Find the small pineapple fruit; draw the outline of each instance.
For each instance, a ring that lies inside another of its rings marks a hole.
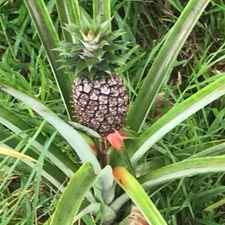
[[[109,28],[109,22],[98,22],[101,20],[94,20],[89,17],[85,17],[85,25],[75,26],[69,26],[68,31],[70,32],[74,42],[63,42],[60,47],[61,55],[64,56],[64,61],[74,72],[75,76],[72,88],[72,104],[74,111],[74,116],[81,124],[93,129],[104,137],[113,132],[122,128],[127,111],[128,105],[128,94],[123,81],[117,73],[118,63],[121,63],[121,51],[126,48],[119,37],[123,34],[121,31],[111,31]]]
[[[93,80],[86,78],[77,78],[74,82],[73,89],[72,102],[74,110],[74,114],[80,123],[91,128],[95,130],[102,135],[106,136],[110,133],[114,132],[114,130],[119,130],[122,128],[126,114],[128,105],[128,95],[125,87],[122,82],[121,78],[115,75],[108,75],[99,79]]]

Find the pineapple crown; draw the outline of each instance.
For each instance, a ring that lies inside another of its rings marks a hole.
[[[75,72],[75,75],[85,74],[94,79],[98,76],[104,76],[108,74],[116,73],[116,68],[126,64],[127,59],[126,55],[129,55],[129,43],[122,40],[121,36],[125,33],[121,30],[111,31],[110,27],[111,21],[101,22],[101,18],[92,19],[89,15],[85,14],[82,19],[82,24],[78,25],[72,24],[66,26],[65,29],[71,34],[72,40],[71,42],[66,41],[62,41],[58,49],[59,50],[63,67],[69,68],[69,70]]]

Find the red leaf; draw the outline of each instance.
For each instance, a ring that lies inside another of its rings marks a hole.
[[[114,149],[118,150],[122,150],[122,149],[124,146],[124,140],[127,139],[127,138],[124,133],[123,133],[119,131],[115,130],[115,132],[109,134],[106,138],[107,140],[111,145]]]

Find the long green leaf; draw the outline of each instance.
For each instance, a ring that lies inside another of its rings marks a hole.
[[[223,172],[225,171],[225,156],[220,156],[216,157],[211,157],[197,158],[174,163],[170,165],[151,171],[146,175],[140,178],[140,182],[146,187],[151,187],[164,183],[180,178],[186,177],[190,177],[196,175],[208,173]]]
[[[184,178],[185,177],[189,177],[197,175],[210,173],[223,172],[225,171],[225,156],[220,156],[216,157],[206,157],[200,158],[190,159],[172,164],[152,171],[150,171],[145,175],[139,178],[139,182],[146,188],[150,188],[167,183],[176,179]],[[121,207],[129,200],[128,196],[125,194],[123,194],[120,196],[112,202],[111,207],[115,212],[118,212]]]
[[[129,112],[128,117],[128,124],[132,129],[136,131],[140,131],[158,93],[167,79],[173,68],[177,57],[186,40],[197,22],[202,13],[210,1],[211,0],[190,0],[175,24],[169,32],[167,37],[156,58],[147,75],[135,101]]]
[[[96,172],[100,170],[100,165],[94,154],[92,150],[79,133],[68,124],[65,122],[49,109],[38,101],[31,97],[6,85],[0,85],[0,90],[1,90],[18,99],[22,101],[40,115],[54,127],[67,141],[76,152],[80,159],[84,162],[88,161],[91,162],[96,171]]]
[[[109,21],[111,18],[111,0],[103,0],[103,4],[102,2],[103,6],[103,7],[104,19],[103,17],[104,21]]]
[[[151,147],[153,145],[158,141],[166,134],[175,127],[199,110],[203,108],[207,105],[225,94],[225,76],[223,76],[199,91],[198,92],[182,102],[176,105],[163,116],[143,133],[137,140],[137,145],[138,147],[132,158],[132,162],[134,163],[138,161]]]
[[[129,196],[136,205],[141,211],[148,222],[152,225],[165,225],[167,224],[157,209],[154,204],[148,196],[141,185],[138,182],[125,168],[121,167],[116,167],[113,171],[114,176],[117,182],[124,190]]]
[[[68,15],[70,23],[71,23],[79,25],[81,23],[80,19],[81,21],[81,15],[80,8],[78,0],[69,0],[65,1],[67,2]]]
[[[57,12],[58,12],[61,25],[63,34],[64,35],[64,39],[68,41],[72,41],[72,38],[70,34],[64,28],[68,23],[69,25],[69,19],[70,21],[68,13],[67,6],[68,1],[56,0],[56,2]]]
[[[68,41],[72,41],[72,38],[70,34],[64,29],[66,24],[75,24],[79,25],[80,23],[80,8],[78,0],[68,0],[64,1],[60,0],[56,0],[56,4],[62,28],[64,36],[64,38]]]
[[[214,146],[208,148],[202,151],[190,156],[190,158],[197,158],[207,156],[214,156],[218,155],[225,154],[225,144],[224,142],[219,144],[218,144]]]
[[[212,211],[224,206],[225,202],[225,198],[220,199],[219,201],[217,201],[214,203],[210,205],[206,208],[203,210],[207,212],[212,212]]]
[[[92,164],[86,163],[76,172],[69,182],[62,195],[57,205],[56,206],[56,210],[53,216],[50,220],[50,225],[72,225],[75,217],[78,212],[79,209],[83,200],[84,200],[85,196],[95,181],[96,175],[91,165]]]
[[[94,19],[99,18],[97,17],[101,16],[102,23],[103,22],[112,20],[111,19],[111,0],[93,0],[93,15]],[[111,23],[109,28],[110,30],[111,28]]]
[[[69,111],[68,107],[70,104],[71,78],[69,75],[65,74],[63,70],[61,68],[60,70],[60,65],[58,61],[58,54],[54,49],[58,48],[59,38],[56,30],[51,19],[46,6],[43,0],[24,0],[26,6],[30,14],[37,29],[40,38],[45,48],[48,58],[50,64],[57,84],[63,100],[66,109],[69,116]]]

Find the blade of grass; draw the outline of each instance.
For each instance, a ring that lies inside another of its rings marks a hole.
[[[211,205],[204,209],[204,211],[208,212],[212,212],[211,213],[215,210],[219,208],[224,206],[225,202],[225,198],[223,198],[218,201],[212,204]]]
[[[148,196],[141,185],[139,183],[125,168],[121,167],[117,167],[113,169],[113,174],[117,183],[120,185],[136,205],[141,211],[149,224],[154,225],[165,225],[167,224],[157,209],[154,204]]]
[[[214,156],[218,155],[225,154],[225,143],[221,143],[219,144],[218,144],[214,146],[208,148],[191,156],[189,157],[192,158],[197,158],[207,156]]]
[[[199,110],[203,108],[207,105],[225,94],[225,75],[219,78],[215,81],[199,91],[187,99],[180,103],[176,105],[157,121],[150,127],[146,129],[146,130],[136,141],[138,147],[136,148],[137,150],[132,157],[132,162],[135,163],[158,141],[166,134],[179,124]]]
[[[65,28],[64,30],[65,25],[69,24],[69,21],[67,7],[67,1],[57,0],[56,1],[57,12],[58,12],[61,25],[63,34],[65,40],[70,41],[72,41],[72,38],[70,34],[66,30]]]
[[[93,11],[93,16],[95,20],[100,16],[101,16],[102,23],[103,22],[112,20],[111,19],[111,0],[93,0],[93,5],[92,3]],[[111,23],[109,23],[109,28],[111,31]]]
[[[18,152],[15,150],[9,148],[1,147],[0,145],[0,155],[8,156],[13,157],[19,159],[23,161],[30,161],[35,162],[36,160],[29,156],[22,153]]]
[[[146,187],[151,187],[177,179],[185,177],[190,177],[196,175],[209,173],[224,172],[225,170],[225,156],[219,156],[217,157],[208,157],[198,158],[186,160],[179,162],[151,171],[150,172],[139,179],[142,184]]]
[[[104,16],[103,20],[105,21],[109,21],[111,18],[111,0],[103,0],[102,3],[103,1],[102,5],[103,3],[103,12]]]
[[[50,146],[53,142],[57,134],[57,132],[56,130],[46,142],[44,145],[44,147],[39,157],[38,158],[38,165],[37,163],[35,170],[36,168],[36,176],[34,180],[34,194],[32,202],[33,214],[32,212],[33,218],[32,220],[35,221],[35,217],[37,216],[37,210],[38,206],[39,194],[41,193],[40,189],[41,185],[42,176],[44,169],[45,160],[48,150]]]
[[[40,38],[45,48],[48,58],[50,64],[58,87],[64,104],[69,117],[69,109],[70,101],[71,77],[62,70],[58,61],[58,54],[54,49],[58,48],[59,38],[57,32],[54,26],[49,14],[46,6],[43,0],[35,1],[37,0],[24,0],[24,1],[29,13],[30,14],[37,29]]]
[[[53,176],[56,174],[50,174],[49,171],[49,167],[48,169],[44,168],[41,175],[51,184],[59,190],[61,191],[63,190],[63,186],[62,182],[59,182],[57,178]],[[32,161],[26,160],[23,162],[32,169],[35,168],[36,163],[35,165]],[[11,147],[12,146],[2,145],[1,146],[1,147],[8,148],[10,149]],[[12,168],[10,167],[7,169],[9,170]]]
[[[81,15],[80,8],[78,0],[67,0],[66,3],[67,1],[68,16],[70,23],[71,23],[75,24],[80,25],[81,21],[80,22],[81,18]]]
[[[31,108],[37,113],[41,116],[53,126],[65,139],[71,146],[75,151],[83,163],[87,161],[91,162],[97,173],[100,169],[100,165],[94,154],[92,150],[79,133],[68,124],[65,122],[49,109],[38,101],[31,97],[6,85],[0,85],[0,89],[10,95],[11,95],[17,99],[21,100],[23,102]]]
[[[186,40],[206,7],[211,0],[190,0],[175,24],[169,32],[167,37],[157,56],[146,77],[143,84],[140,89],[137,97],[128,114],[128,125],[134,130],[138,132],[142,129],[144,123],[147,116],[150,111],[154,101],[158,93],[167,79],[173,68],[177,57]]]
[[[96,178],[96,175],[91,165],[92,164],[87,163],[83,165],[82,165],[80,169],[76,172],[69,182],[56,206],[56,210],[53,216],[50,220],[50,225],[72,225],[74,220],[74,218],[78,212],[79,209],[81,204],[84,199],[86,194],[93,184]]]
[[[64,40],[65,39],[68,41],[72,41],[72,37],[66,29],[64,29],[66,24],[74,24],[79,25],[80,23],[80,9],[79,2],[76,0],[70,0],[64,1],[60,0],[56,0],[56,4],[62,28],[64,36]]]
[[[24,139],[30,140],[30,138],[26,132],[24,131],[32,129],[30,128],[32,127],[28,124],[17,115],[9,110],[1,106],[0,109],[0,123],[7,127],[10,130],[18,136]],[[50,146],[48,153],[47,151],[47,156],[50,161],[62,171],[65,175],[69,177],[73,175],[74,171],[76,171],[77,168],[72,161],[67,158],[64,153],[53,144],[54,145]],[[39,135],[33,142],[32,140],[32,145],[37,152],[39,154],[41,150],[42,152],[44,141],[45,143],[45,138],[40,134]]]
[[[42,175],[52,184],[60,190],[62,189],[62,184],[65,180],[65,177],[63,180],[59,181],[59,172],[54,169],[54,170],[52,174],[52,168],[49,168],[49,164],[47,162],[45,165],[45,170],[44,170]],[[25,141],[23,140],[14,146],[14,149],[20,150],[20,153],[26,154],[27,155],[30,148],[31,148],[32,144],[38,136],[40,133],[45,123],[45,121],[43,121],[40,125],[38,129],[36,131],[33,136],[32,135],[28,141]],[[4,177],[5,179],[1,182],[0,189],[1,190],[4,186],[8,179],[11,175],[14,170],[19,166],[19,162],[21,162],[17,159],[14,163],[15,164],[11,165]],[[30,171],[30,168],[34,170],[38,161],[38,159],[36,162],[25,160],[27,161],[24,161],[25,164],[30,167],[28,171]],[[10,148],[12,148],[5,144],[1,144],[2,147]],[[0,167],[5,164],[5,160],[1,161]],[[25,167],[23,167],[23,170],[26,170]],[[42,150],[41,148],[40,151]],[[31,157],[34,158],[36,157]]]

